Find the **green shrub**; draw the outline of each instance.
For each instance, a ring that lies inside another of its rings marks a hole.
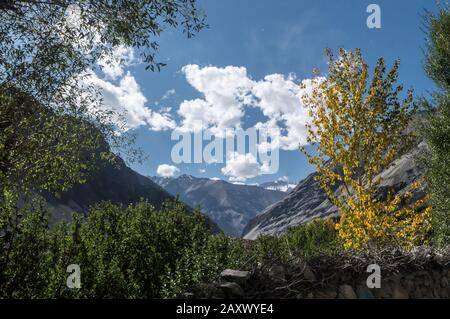
[[[47,226],[49,213],[47,210],[44,202],[40,200],[32,200],[23,207],[17,212],[18,208],[14,205],[0,205],[0,214],[3,222],[0,229],[0,297],[17,298],[33,298],[42,296],[46,285],[47,276],[42,270],[42,262],[46,257],[49,236]],[[18,218],[22,218],[19,224]]]
[[[273,235],[260,235],[255,241],[253,245],[253,252],[255,255],[254,261],[260,264],[270,264],[276,262],[285,261],[290,257],[286,249],[287,247],[284,241],[285,237],[280,237]]]
[[[124,209],[108,203],[103,203],[92,208],[85,222],[75,221],[70,229],[70,243],[63,240],[64,246],[56,250],[56,255],[61,257],[61,252],[71,246],[71,251],[63,256],[68,256],[58,269],[64,271],[67,264],[79,264],[82,272],[82,289],[72,290],[65,288],[59,292],[61,297],[68,296],[87,298],[152,298],[173,297],[188,286],[206,279],[211,270],[219,267],[215,264],[205,262],[209,257],[204,253],[211,235],[207,229],[204,217],[198,212],[188,215],[180,202],[167,203],[158,211],[145,201]],[[62,238],[68,234],[66,227],[66,232],[57,236]]]
[[[158,211],[146,201],[124,208],[107,202],[99,204],[92,208],[87,216],[75,215],[71,223],[62,222],[52,228],[48,227],[48,212],[44,201],[35,199],[17,212],[14,205],[2,205],[2,215],[4,222],[0,231],[2,253],[0,259],[0,297],[7,298],[158,298],[173,297],[191,285],[217,277],[221,270],[228,267],[238,268],[244,265],[246,256],[241,241],[211,233],[204,217],[198,210],[188,215],[184,205],[177,201],[167,203]],[[69,264],[79,264],[81,271],[82,289],[69,289],[66,285],[67,276],[66,269]],[[10,216],[18,216],[19,220],[15,220]]]
[[[435,109],[430,118],[423,124],[424,138],[428,145],[425,163],[427,187],[431,196],[432,216],[432,235],[434,244],[443,246],[450,243],[450,125],[450,5],[442,5],[436,14],[428,13],[425,17],[425,25],[427,29],[427,43],[425,65],[425,71],[438,87],[438,91],[434,95],[434,100],[428,103],[433,105]]]
[[[211,233],[204,217],[198,210],[188,215],[184,206],[180,201],[168,202],[159,211],[146,201],[125,208],[106,202],[91,208],[87,217],[75,214],[71,223],[62,222],[50,228],[48,224],[49,212],[44,201],[40,199],[34,199],[20,209],[13,205],[1,205],[2,224],[0,241],[2,252],[0,259],[0,298],[168,298],[176,296],[190,286],[200,282],[214,280],[224,268],[249,269],[260,263],[267,264],[280,261],[287,261],[295,255],[312,255],[322,251],[331,252],[338,247],[337,237],[330,221],[317,221],[293,228],[284,236],[262,236],[252,242],[227,237],[222,234],[216,235]],[[66,285],[68,274],[66,270],[69,264],[79,264],[81,272],[81,289],[69,289]],[[16,215],[18,219],[10,218]]]
[[[341,242],[335,228],[335,224],[332,219],[328,219],[324,220],[320,219],[316,219],[307,224],[293,228],[291,228],[285,236],[285,240],[288,247],[288,251],[292,254],[297,255],[312,256],[323,253],[328,254],[334,253],[342,249]]]
[[[330,219],[327,220],[317,219],[309,223],[297,226],[292,228],[285,234],[281,236],[265,235],[259,236],[253,245],[254,249],[255,259],[260,263],[271,263],[275,261],[279,261],[286,262],[296,256],[309,257],[320,254],[332,254],[342,249],[341,243],[334,227],[335,223]]]

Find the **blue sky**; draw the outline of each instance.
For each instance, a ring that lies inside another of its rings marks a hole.
[[[164,164],[177,166],[176,175],[185,173],[203,177],[214,177],[248,183],[259,183],[287,176],[292,181],[300,180],[313,170],[299,151],[287,148],[280,150],[280,168],[276,174],[265,174],[250,178],[238,178],[223,173],[224,164],[173,164],[171,157],[171,150],[176,141],[171,141],[170,136],[174,125],[181,126],[194,102],[185,103],[185,113],[179,111],[183,102],[198,100],[194,103],[213,103],[220,100],[203,95],[212,89],[213,76],[226,76],[243,71],[247,80],[264,88],[265,76],[279,74],[278,80],[285,84],[298,83],[310,77],[314,67],[326,72],[324,49],[328,46],[335,51],[340,47],[347,49],[360,48],[367,62],[372,66],[379,56],[384,56],[389,66],[396,57],[401,58],[400,81],[407,87],[413,87],[417,95],[424,94],[434,88],[422,70],[424,38],[420,16],[424,8],[435,10],[434,1],[428,0],[339,0],[335,1],[323,0],[308,1],[294,0],[271,1],[267,0],[228,0],[224,1],[202,0],[198,5],[207,13],[209,26],[192,39],[187,39],[179,29],[167,29],[158,40],[160,47],[157,57],[168,65],[159,72],[145,71],[143,66],[136,63],[126,66],[118,77],[109,77],[99,74],[104,87],[109,87],[110,94],[120,93],[117,88],[132,84],[133,88],[130,97],[126,94],[121,98],[128,101],[128,108],[136,100],[131,95],[137,93],[137,102],[154,114],[141,123],[137,122],[132,128],[137,134],[137,145],[148,154],[148,160],[141,164],[133,164],[132,168],[144,175],[156,175],[158,166]],[[246,129],[258,122],[271,120],[263,114],[271,105],[264,108],[245,107],[239,120]],[[371,2],[381,6],[381,29],[369,29],[366,25],[367,14],[366,9]],[[284,109],[284,119],[289,118],[291,111]]]

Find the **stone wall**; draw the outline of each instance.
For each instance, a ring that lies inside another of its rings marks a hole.
[[[384,299],[429,298],[450,298],[450,249],[438,250],[425,247],[419,247],[410,252],[404,252],[396,250],[358,254],[345,253],[332,256],[320,256],[308,259],[294,258],[288,262],[280,263],[274,262],[270,265],[260,265],[250,270],[224,270],[216,282],[203,283],[192,288],[181,297],[188,298],[304,298],[329,299],[371,299],[380,298]],[[369,288],[367,284],[368,276],[370,283],[376,284],[373,270],[368,272],[368,265],[378,265],[380,270],[380,288]]]

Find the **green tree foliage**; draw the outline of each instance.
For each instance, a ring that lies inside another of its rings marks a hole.
[[[157,70],[163,65],[154,59],[159,45],[154,41],[164,29],[180,25],[189,38],[205,26],[205,15],[197,9],[196,0],[144,0],[136,1],[78,0],[36,1],[9,0],[0,2],[0,104],[2,108],[0,115],[0,157],[3,181],[17,172],[4,171],[15,166],[10,163],[13,157],[20,153],[22,162],[32,163],[39,157],[33,168],[24,170],[21,174],[30,173],[19,187],[30,188],[26,183],[34,180],[36,174],[48,177],[48,181],[40,183],[54,186],[61,182],[60,176],[68,173],[69,177],[62,184],[61,191],[82,178],[92,165],[89,161],[83,165],[78,165],[87,155],[78,157],[73,166],[74,155],[81,152],[100,155],[92,150],[94,146],[101,147],[104,139],[114,152],[127,155],[133,161],[140,153],[130,146],[133,140],[132,134],[116,134],[124,124],[123,116],[106,110],[96,88],[84,79],[89,76],[88,70],[96,70],[99,59],[113,63],[113,53],[120,47],[133,47],[150,70]],[[98,133],[92,134],[92,138],[85,138],[92,130],[89,126],[95,127]],[[49,174],[50,165],[55,174]],[[34,111],[37,120],[30,116]],[[31,142],[33,147],[26,148]],[[103,140],[97,137],[102,134]]]
[[[7,238],[14,238],[22,221],[18,214],[19,199],[30,191],[45,191],[55,194],[66,191],[74,184],[83,182],[89,173],[104,159],[112,161],[116,158],[111,152],[125,155],[129,160],[140,159],[140,152],[132,147],[133,135],[122,131],[117,135],[125,123],[122,116],[106,109],[97,89],[86,80],[89,74],[88,70],[96,70],[99,58],[113,64],[113,53],[121,47],[133,47],[150,70],[157,70],[163,65],[154,59],[159,45],[154,41],[164,29],[180,25],[189,38],[205,26],[205,15],[197,9],[196,0],[146,0],[134,1],[84,0],[32,1],[8,0],[0,2],[0,199],[2,230]]]
[[[427,181],[429,190],[432,196],[433,216],[432,215],[433,231],[433,236],[436,244],[441,245],[450,243],[450,6],[443,6],[436,15],[429,13],[425,16],[425,22],[427,29],[427,44],[425,70],[429,76],[439,87],[439,91],[434,94],[434,101],[428,103],[435,105],[435,109],[431,115],[429,120],[425,122],[424,127],[425,139],[428,146],[428,153],[424,162],[427,169]]]
[[[52,101],[55,91],[74,76],[79,74],[91,66],[101,57],[107,57],[121,46],[128,46],[137,49],[143,61],[152,70],[159,69],[163,64],[156,61],[154,56],[159,46],[155,40],[165,28],[181,26],[189,38],[205,27],[205,16],[197,7],[196,0],[141,0],[135,1],[83,0],[33,1],[9,0],[0,4],[0,78],[2,82],[28,89],[27,94],[32,92],[43,100],[47,98]]]
[[[430,12],[426,12],[424,19],[427,32],[427,44],[425,69],[429,77],[442,89],[448,91],[450,88],[450,39],[449,35],[450,31],[450,8],[448,4],[447,6],[441,6],[439,12],[435,15]]]
[[[13,87],[0,87],[0,233],[4,235],[4,240],[0,247],[7,255],[12,245],[19,244],[14,239],[27,221],[22,219],[19,207],[28,201],[29,195],[36,191],[43,191],[58,194],[69,189],[73,184],[83,182],[89,172],[96,168],[100,158],[114,162],[116,157],[112,155],[101,131],[88,121],[44,107],[32,97]]]
[[[20,210],[24,216],[19,228],[12,240],[2,236],[3,246],[11,248],[2,252],[0,259],[0,296],[20,298],[27,297],[124,298],[153,298],[173,296],[189,284],[198,282],[217,269],[216,261],[208,259],[208,254],[218,255],[217,249],[225,246],[210,244],[209,239],[212,235],[208,230],[205,219],[201,213],[186,214],[185,206],[178,202],[165,204],[158,212],[148,202],[142,202],[124,209],[109,203],[102,203],[92,208],[87,218],[77,216],[70,224],[62,223],[49,230],[47,220],[48,213],[43,202],[35,198],[32,205]],[[70,289],[66,287],[66,267],[71,264],[77,264],[81,267],[82,281],[82,289]]]
[[[253,245],[255,254],[254,259],[261,263],[286,262],[298,256],[305,257],[310,257],[322,254],[332,254],[343,249],[342,243],[335,228],[335,222],[330,219],[325,220],[317,219],[309,223],[295,227],[289,229],[287,233],[283,236],[265,235],[260,235]]]
[[[45,202],[38,200],[28,201],[25,207],[22,207],[19,214],[14,214],[15,218],[24,218],[19,224],[17,221],[11,226],[2,219],[0,222],[0,296],[3,298],[7,297],[12,298],[31,298],[42,296],[43,288],[47,286],[47,279],[46,272],[43,272],[43,266],[46,256],[49,237],[48,224],[48,212],[45,207]],[[10,215],[14,212],[15,213],[17,208],[13,206],[3,205],[0,208],[1,216]]]
[[[57,114],[52,110],[45,108],[33,98],[15,89],[0,89],[0,99],[1,103],[0,114],[0,177],[2,186],[13,188],[18,192],[26,192],[31,188],[55,193],[66,190],[75,183],[82,181],[89,167],[94,165],[99,156],[106,157],[110,155],[103,139],[101,132],[88,122],[68,115]],[[103,144],[103,148],[98,147]]]
[[[335,230],[335,224],[332,219],[323,220],[321,219],[316,219],[309,223],[299,227],[295,227],[289,230],[285,237],[288,244],[289,253],[292,255],[296,255],[301,254],[305,256],[312,256],[318,254],[332,254],[341,250],[342,244]]]
[[[161,298],[174,297],[191,285],[204,281],[214,280],[224,268],[250,269],[259,264],[268,264],[287,261],[296,256],[310,256],[322,253],[332,253],[341,247],[332,221],[318,221],[294,228],[285,236],[263,236],[252,242],[211,234],[204,217],[199,211],[187,215],[184,206],[179,202],[166,203],[158,212],[146,201],[124,208],[108,203],[101,203],[91,209],[87,217],[76,216],[71,223],[61,223],[51,228],[47,227],[49,212],[42,200],[35,198],[19,209],[22,220],[14,233],[2,227],[0,231],[0,247],[4,248],[0,256],[0,298]],[[69,264],[79,264],[81,272],[81,289],[69,289],[66,285],[68,274],[66,270]],[[2,206],[3,210],[16,208]]]

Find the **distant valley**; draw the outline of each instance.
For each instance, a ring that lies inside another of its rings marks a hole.
[[[282,199],[287,195],[287,191],[281,191],[281,189],[288,190],[291,184],[283,181],[268,183],[264,186],[234,184],[221,180],[215,180],[207,178],[200,178],[188,175],[182,175],[175,178],[151,177],[153,180],[172,195],[179,195],[182,201],[194,208],[198,208],[220,227],[225,234],[235,237],[241,237],[243,230],[249,221],[266,208]]]
[[[90,207],[102,201],[107,201],[124,206],[137,203],[142,199],[146,200],[158,209],[165,202],[175,197],[149,178],[139,174],[127,166],[124,161],[119,158],[118,163],[114,165],[106,161],[102,162],[98,168],[91,174],[85,183],[75,185],[67,192],[58,197],[47,193],[39,193],[45,198],[50,209],[52,210],[51,219],[52,224],[56,223],[61,220],[70,221],[74,212],[80,213],[86,215]],[[213,232],[217,233],[221,231],[217,225],[207,217],[207,222],[211,227]],[[187,206],[187,212],[192,211],[192,207]]]

